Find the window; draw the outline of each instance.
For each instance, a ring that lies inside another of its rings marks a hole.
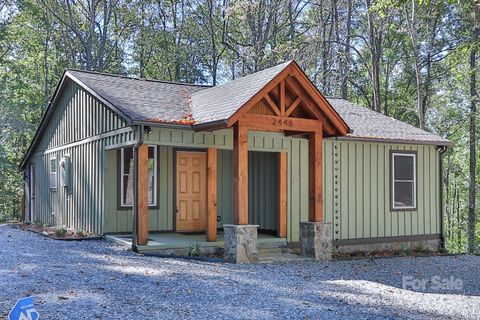
[[[50,158],[49,175],[49,181],[50,189],[52,190],[56,190],[57,188],[57,159],[55,158]]]
[[[131,207],[133,204],[133,169],[134,165],[133,152],[133,148],[123,148],[120,152],[120,205],[123,207]],[[156,206],[157,202],[157,146],[148,146],[148,194],[149,206]]]
[[[391,162],[392,166],[392,210],[407,210],[416,209],[416,153],[392,152]]]

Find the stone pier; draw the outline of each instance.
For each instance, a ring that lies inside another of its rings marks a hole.
[[[225,260],[237,263],[251,263],[257,261],[257,247],[258,225],[224,225],[224,232]]]
[[[317,260],[321,260],[323,261],[332,259],[332,228],[331,223],[319,222],[301,222],[300,226],[301,246],[301,254],[307,256],[313,256]]]

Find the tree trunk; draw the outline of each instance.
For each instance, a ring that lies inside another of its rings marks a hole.
[[[475,253],[475,223],[476,219],[475,215],[476,205],[476,105],[477,101],[476,78],[476,45],[478,38],[479,27],[477,21],[479,17],[478,14],[478,9],[476,5],[476,1],[473,1],[473,14],[474,16],[472,34],[472,45],[470,53],[470,96],[471,100],[470,111],[470,146],[469,150],[470,158],[470,163],[469,167],[470,171],[469,188],[468,222],[468,253]]]
[[[420,130],[425,128],[425,115],[426,111],[423,107],[424,94],[423,90],[422,67],[420,59],[420,55],[421,49],[418,42],[417,25],[417,0],[411,0],[411,13],[405,5],[406,20],[412,46],[412,52],[414,60],[415,80],[417,95],[417,111]]]
[[[350,54],[350,44],[352,16],[352,0],[347,0],[347,10],[346,31],[344,51],[343,50],[345,62],[343,66],[341,84],[341,97],[344,99],[348,99],[348,82],[350,66],[351,59]]]
[[[457,199],[456,197],[457,220],[457,242],[459,250],[459,251],[463,251],[462,244],[462,232],[461,217],[460,206],[459,191],[457,187],[456,190]]]
[[[368,12],[367,14],[369,38],[369,47],[371,58],[371,71],[370,75],[372,84],[372,96],[373,94],[372,105],[374,111],[380,112],[381,105],[380,90],[380,70],[381,48],[382,36],[380,31],[377,25],[378,21],[377,21],[375,13],[372,12],[372,8],[371,1],[367,0],[366,3]]]

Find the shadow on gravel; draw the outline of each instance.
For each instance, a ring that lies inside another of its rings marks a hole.
[[[473,305],[480,306],[478,278],[480,263],[472,269],[471,257],[407,258],[337,261],[327,263],[305,262],[247,265],[240,265],[190,260],[152,257],[134,254],[107,242],[97,241],[79,243],[61,242],[41,239],[35,235],[15,234],[10,238],[5,238],[5,232],[0,227],[0,242],[7,246],[0,250],[0,270],[8,275],[8,288],[0,293],[0,311],[8,309],[19,298],[29,293],[35,295],[40,313],[46,318],[64,319],[71,312],[77,315],[71,318],[116,318],[141,319],[147,317],[208,318],[213,315],[217,318],[343,318],[392,318],[457,317],[461,309]],[[411,276],[417,279],[430,279],[434,276],[447,278],[453,275],[464,280],[464,289],[459,292],[433,292],[427,288],[428,293],[402,289],[403,276]],[[458,307],[443,308],[439,306],[448,303]],[[23,262],[25,258],[31,258],[27,264]],[[473,275],[467,279],[463,279],[468,274]]]

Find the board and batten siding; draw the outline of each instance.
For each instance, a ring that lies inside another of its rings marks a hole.
[[[35,183],[36,199],[32,222],[40,222],[44,224],[79,228],[89,232],[103,233],[104,219],[103,212],[104,204],[104,149],[106,145],[113,145],[133,140],[134,136],[131,128],[126,126],[126,121],[119,116],[77,84],[67,79],[68,83],[62,93],[55,111],[51,118],[35,152],[27,166],[27,175],[30,174],[30,166],[35,165],[36,185]],[[70,179],[68,188],[60,187],[60,176],[58,164],[61,158],[68,154],[70,158]],[[57,158],[57,189],[53,192],[49,187],[49,162],[51,158]],[[28,183],[26,184],[27,214],[30,209],[29,197],[30,192]]]
[[[440,232],[439,164],[440,158],[435,146],[361,142],[327,139],[324,142],[324,211],[325,221],[333,223],[333,240],[436,234]],[[145,143],[159,146],[159,169],[160,208],[149,210],[149,230],[174,231],[174,153],[176,148],[180,149],[191,148],[200,150],[210,147],[218,148],[218,213],[221,217],[218,227],[233,222],[232,194],[233,190],[232,169],[232,133],[229,129],[213,132],[196,132],[184,130],[152,128],[152,133],[145,135]],[[261,163],[261,152],[288,152],[288,241],[294,242],[299,241],[299,221],[308,221],[308,140],[299,138],[286,137],[280,133],[256,132],[250,131],[249,136],[249,151],[262,151],[256,154]],[[417,210],[409,211],[390,211],[390,150],[409,150],[417,152]],[[108,164],[106,180],[110,185],[106,188],[110,193],[106,194],[106,232],[130,231],[132,223],[131,210],[118,210],[116,196],[116,178],[115,151],[107,151]],[[275,228],[276,217],[259,217],[259,223],[268,229]],[[250,153],[250,159],[255,163],[255,157]],[[268,192],[277,192],[269,187]],[[258,204],[251,202],[250,208]]]
[[[222,217],[218,227],[233,222],[233,206],[232,202],[233,190],[233,170],[232,159],[233,139],[232,130],[221,130],[214,132],[196,132],[185,130],[158,128],[152,128],[151,133],[145,135],[144,143],[152,145],[159,145],[159,171],[160,205],[159,209],[149,209],[149,230],[165,231],[174,229],[174,155],[175,149],[191,148],[200,150],[212,147],[219,149],[218,156],[218,198],[217,202],[218,215]],[[287,137],[280,133],[258,132],[250,131],[249,136],[249,151],[276,152],[289,152],[289,167],[288,174],[291,185],[288,198],[289,208],[288,213],[291,229],[289,233],[289,241],[298,241],[300,219],[306,219],[308,204],[308,141],[304,139]],[[116,187],[117,175],[115,151],[110,149],[107,153],[106,181],[111,184],[107,189],[105,208],[106,216],[105,232],[116,232],[131,231],[132,225],[131,210],[117,209]],[[257,220],[268,229],[275,228],[276,217],[263,220],[259,216]],[[251,205],[256,207],[258,212],[263,205],[271,211],[267,202],[254,201]],[[261,155],[252,152],[252,163],[262,163]],[[266,187],[271,176],[261,179]],[[267,190],[267,192],[277,192],[277,190]]]
[[[117,210],[117,161],[115,148],[134,144],[136,135],[124,120],[77,84],[70,82],[62,93],[55,113],[49,123],[36,151],[27,166],[27,176],[31,165],[36,165],[36,199],[33,220],[52,225],[62,225],[99,233],[132,230],[131,210]],[[440,233],[440,156],[435,146],[368,142],[328,139],[324,143],[324,211],[325,221],[332,222],[334,240],[434,234]],[[159,175],[159,208],[150,210],[149,230],[174,230],[174,153],[176,148],[191,148],[202,149],[213,147],[218,148],[218,213],[221,217],[220,227],[224,224],[232,222],[233,204],[232,157],[233,139],[231,130],[221,130],[214,132],[195,132],[188,130],[153,128],[151,133],[145,135],[145,144],[158,145]],[[264,152],[288,152],[288,241],[293,242],[299,241],[299,223],[308,220],[308,139],[287,137],[280,133],[260,132],[249,132],[249,150]],[[409,150],[417,152],[417,210],[391,212],[390,207],[390,150]],[[49,159],[54,156],[59,162],[61,157],[68,154],[71,160],[71,178],[68,190],[58,186],[56,192],[49,189]],[[261,171],[266,177],[257,181],[268,189],[271,180],[267,172]],[[258,222],[269,228],[276,224],[276,220],[267,218]],[[269,203],[252,203],[258,213]],[[265,165],[267,156],[262,157],[260,152],[256,163]],[[26,188],[27,210],[29,210],[29,186],[27,181]],[[270,186],[267,192],[277,192]]]
[[[421,145],[378,143],[332,140],[326,140],[324,146],[324,203],[325,221],[332,222],[334,240],[441,234],[440,184],[440,156],[435,145]],[[417,210],[407,211],[391,211],[391,191],[390,152],[393,150],[411,151],[417,153]]]

